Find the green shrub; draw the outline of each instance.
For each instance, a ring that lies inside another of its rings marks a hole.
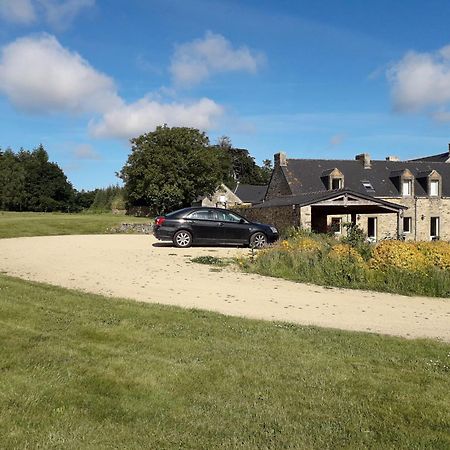
[[[291,229],[290,237],[267,249],[259,251],[256,258],[239,260],[240,266],[251,272],[302,282],[314,283],[320,285],[373,290],[410,295],[420,295],[438,297],[450,297],[450,271],[444,265],[447,247],[443,245],[439,248],[424,249],[422,243],[407,243],[396,241],[383,241],[376,245],[361,243],[358,237],[353,241],[355,245],[335,239]],[[420,257],[420,261],[409,261],[407,265],[399,264],[409,255]],[[412,277],[412,267],[421,269],[415,271]]]

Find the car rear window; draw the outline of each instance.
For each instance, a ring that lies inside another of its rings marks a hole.
[[[169,213],[164,216],[167,218],[173,218],[177,217],[182,216],[191,209],[187,208],[182,208],[184,209],[177,210]]]

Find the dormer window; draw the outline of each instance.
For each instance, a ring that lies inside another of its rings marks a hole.
[[[390,177],[401,195],[406,197],[415,196],[414,189],[414,176],[409,169],[405,169],[391,172]]]
[[[412,194],[412,179],[403,179],[402,182],[402,195],[405,196],[411,196]]]
[[[328,191],[329,190],[336,190],[344,188],[344,176],[340,170],[336,168],[327,170],[322,173],[322,179]]]
[[[430,180],[430,186],[429,195],[432,196],[436,197],[439,196],[440,186],[439,187],[440,183],[439,180]]]
[[[417,174],[418,181],[425,191],[430,197],[440,197],[442,192],[442,177],[437,171],[433,169],[433,170],[424,171]]]

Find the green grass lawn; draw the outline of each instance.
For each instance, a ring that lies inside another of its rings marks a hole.
[[[450,443],[450,345],[424,340],[410,340],[227,317],[217,314],[106,298],[0,276],[0,448],[128,448],[200,448],[204,449],[223,448],[279,449],[288,448],[436,448],[449,449]]]
[[[129,216],[122,216],[110,214],[70,214],[58,213],[0,212],[0,238],[7,238],[27,236],[63,235],[74,234],[95,234],[106,233],[108,228],[119,225],[123,222],[132,223],[148,223],[152,220],[148,218],[140,218]]]

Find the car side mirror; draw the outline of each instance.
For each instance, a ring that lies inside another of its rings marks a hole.
[[[241,218],[239,222],[240,224],[244,224],[247,222],[245,220]]]

